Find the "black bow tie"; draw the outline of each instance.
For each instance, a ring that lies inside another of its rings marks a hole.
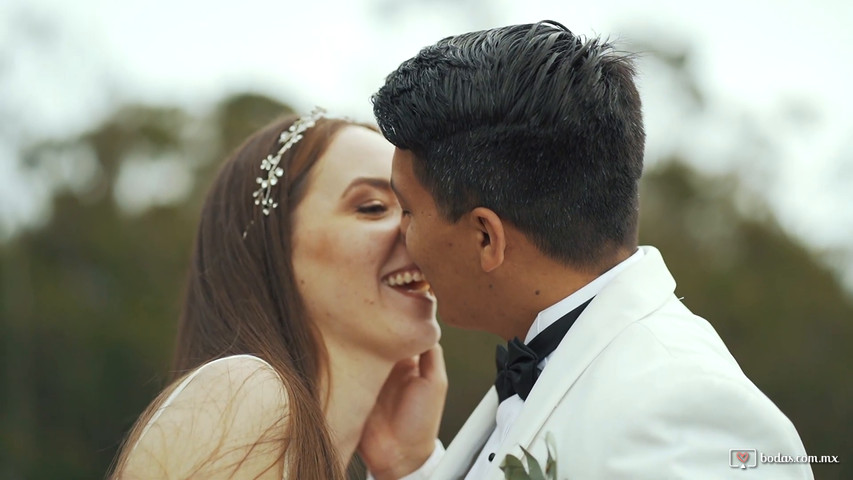
[[[507,347],[497,345],[496,356],[497,376],[495,385],[500,403],[514,394],[518,394],[525,401],[540,374],[538,364],[555,350],[567,332],[589,303],[591,299],[571,311],[549,326],[526,345],[516,337],[509,341]]]

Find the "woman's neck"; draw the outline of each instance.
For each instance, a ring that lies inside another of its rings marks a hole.
[[[359,443],[365,423],[375,404],[380,391],[394,365],[389,361],[365,351],[354,349],[350,346],[327,340],[329,376],[324,378],[321,390],[321,401],[328,399],[324,409],[332,440],[342,462],[345,467],[354,453]]]

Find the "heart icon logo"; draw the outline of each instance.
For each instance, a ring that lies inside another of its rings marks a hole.
[[[736,455],[739,461],[745,464],[749,459],[749,453],[747,452],[738,452]]]

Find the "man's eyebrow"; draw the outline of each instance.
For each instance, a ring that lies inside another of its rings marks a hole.
[[[362,185],[368,185],[381,190],[393,190],[388,180],[388,179],[377,177],[357,177],[350,183],[342,193],[341,198],[345,197],[352,189]]]
[[[397,197],[401,202],[405,203],[405,198],[395,186],[394,182],[392,177],[389,184],[390,188]]]

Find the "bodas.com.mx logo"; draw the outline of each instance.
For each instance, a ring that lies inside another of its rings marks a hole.
[[[758,461],[756,449],[732,449],[730,452],[730,467],[744,469],[757,467],[757,463]]]

